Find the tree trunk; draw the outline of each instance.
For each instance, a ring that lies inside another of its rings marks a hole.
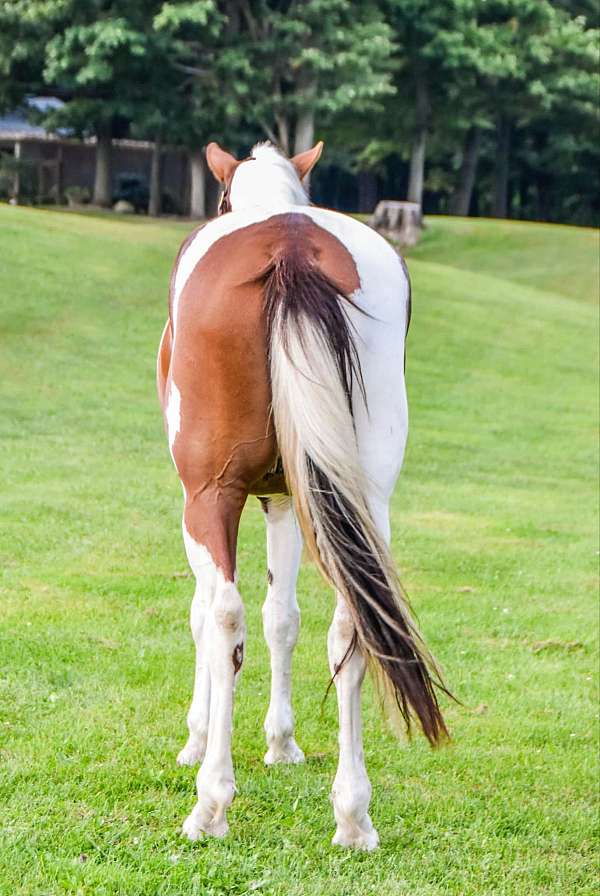
[[[312,148],[314,144],[314,110],[311,108],[300,113],[297,120],[295,132],[294,149],[294,155]]]
[[[277,114],[275,117],[277,128],[277,143],[285,155],[290,155],[290,143],[289,124],[287,118],[281,114]]]
[[[496,131],[496,153],[495,164],[493,217],[506,218],[508,213],[508,190],[510,145],[511,129],[510,122],[506,116],[502,115],[498,119]]]
[[[459,176],[459,182],[450,204],[450,211],[452,215],[467,216],[470,209],[482,136],[481,130],[476,127],[472,127],[467,134]]]
[[[206,218],[206,165],[203,150],[197,150],[190,153],[190,218]]]
[[[416,245],[419,239],[422,227],[421,207],[414,202],[382,200],[378,203],[368,224],[387,238],[397,242],[400,246],[409,247]]]
[[[112,204],[111,148],[112,144],[111,127],[98,128],[97,136],[95,176],[93,194],[93,204],[109,208]]]
[[[12,194],[12,198],[15,203],[18,203],[20,195],[21,185],[20,171],[19,164],[22,158],[22,145],[20,141],[16,141],[14,148],[14,157],[17,164],[15,168],[15,171],[13,179]]]
[[[64,175],[63,152],[63,148],[62,144],[57,144],[56,165],[55,172],[56,176],[55,179],[56,193],[55,200],[56,204],[61,204],[63,200],[63,181]]]
[[[148,214],[154,217],[159,216],[161,211],[161,173],[162,151],[162,143],[160,135],[157,135],[154,142],[152,154],[149,190],[149,195]]]
[[[422,206],[426,144],[426,130],[419,130],[414,138],[412,147],[410,163],[408,193],[407,195],[408,201],[415,202]]]
[[[44,192],[44,181],[45,183],[43,163],[39,160],[36,166],[36,203],[41,205]]]
[[[531,173],[534,201],[533,213],[536,220],[545,221],[550,220],[551,205],[549,200],[552,177],[552,173],[546,164],[547,154],[548,136],[547,132],[538,132],[534,136],[534,144],[536,163]]]
[[[372,213],[377,203],[377,176],[371,171],[358,171],[358,211],[362,213]]]
[[[314,109],[310,108],[305,110],[298,115],[295,131],[294,148],[294,155],[305,151],[312,148],[314,144]],[[310,173],[304,177],[303,182],[304,187],[308,191],[310,187]]]
[[[408,201],[415,202],[422,206],[424,176],[429,108],[427,84],[423,73],[418,71],[416,81],[415,100],[416,124],[411,153],[408,192]]]
[[[207,178],[206,189],[206,197],[205,201],[206,209],[206,217],[213,218],[217,216],[220,196],[220,188],[214,177],[211,176]]]

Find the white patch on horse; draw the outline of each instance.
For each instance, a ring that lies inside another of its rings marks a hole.
[[[230,186],[229,197],[233,211],[252,207],[274,209],[278,207],[286,208],[292,205],[308,205],[308,198],[293,164],[268,142],[254,146],[250,160],[241,163],[236,170]]]
[[[222,571],[216,566],[210,553],[206,547],[194,539],[189,532],[183,519],[182,526],[183,540],[189,564],[195,576],[201,575],[205,567],[214,568],[216,574],[224,581],[224,577]]]
[[[266,765],[278,763],[298,763],[304,761],[304,755],[294,739],[294,720],[291,702],[291,668],[293,651],[298,637],[300,614],[296,596],[296,582],[300,565],[302,549],[302,538],[290,498],[271,500],[265,517],[267,530],[268,590],[262,612],[264,633],[271,656],[271,698],[264,726],[268,749],[264,759]]]
[[[328,651],[331,673],[334,678],[339,707],[339,761],[331,795],[337,827],[332,843],[344,847],[352,847],[368,851],[375,849],[380,841],[368,813],[371,794],[371,787],[365,767],[362,741],[360,695],[366,664],[360,649],[356,648],[339,669],[351,645],[354,628],[352,617],[342,597],[338,594],[334,618],[328,633]]]
[[[228,831],[226,813],[233,800],[235,792],[235,780],[231,752],[232,718],[234,685],[243,660],[245,636],[244,607],[236,585],[226,581],[218,583],[212,604],[207,610],[204,622],[203,645],[210,678],[210,707],[206,753],[197,777],[198,801],[183,825],[183,832],[191,840],[196,840],[206,834],[222,838]]]
[[[309,207],[302,212],[338,239],[350,253],[356,265],[361,287],[351,296],[357,307],[348,308],[348,315],[352,323],[368,400],[368,410],[356,389],[354,403],[354,420],[361,464],[372,487],[369,502],[370,506],[389,500],[402,464],[408,429],[408,412],[404,373],[404,346],[408,309],[409,284],[398,254],[377,232],[348,216],[325,209]]]
[[[180,430],[181,422],[181,393],[173,380],[171,380],[165,415],[167,424],[168,439],[170,451],[175,463],[173,452],[175,440]]]
[[[192,701],[187,718],[189,735],[186,744],[178,754],[177,766],[193,766],[203,759],[206,751],[209,718],[210,680],[203,641],[204,622],[207,610],[211,605],[219,578],[224,581],[222,573],[216,566],[207,548],[193,539],[182,520],[182,529],[184,544],[189,564],[196,579],[196,586],[190,612],[190,626],[196,649],[195,675]]]

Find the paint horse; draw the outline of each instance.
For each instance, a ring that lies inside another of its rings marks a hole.
[[[291,697],[291,661],[300,626],[296,587],[303,539],[337,597],[328,639],[329,664],[339,703],[339,763],[331,794],[337,829],[332,843],[370,850],[378,845],[378,835],[368,814],[371,788],[363,759],[359,693],[368,662],[408,723],[413,714],[432,744],[447,734],[434,689],[435,668],[412,623],[389,553],[390,530],[388,504],[401,466],[407,434],[407,404],[404,381],[404,343],[409,317],[410,287],[403,261],[382,237],[353,218],[310,205],[302,183],[319,158],[323,143],[288,160],[269,144],[256,146],[248,159],[239,161],[212,142],[207,148],[207,164],[223,187],[219,216],[191,234],[180,250],[171,279],[169,317],[161,341],[157,365],[158,385],[172,457],[184,489],[183,539],[196,584],[191,610],[191,627],[196,648],[195,684],[188,717],[189,739],[177,758],[180,765],[201,764],[197,778],[198,801],[182,828],[189,839],[227,834],[226,812],[236,792],[231,751],[233,694],[245,650],[244,608],[236,580],[236,544],[240,515],[249,494],[261,498],[267,527],[268,589],[263,609],[264,631],[271,655],[272,690],[266,721],[266,764],[303,762],[304,756],[295,739]]]

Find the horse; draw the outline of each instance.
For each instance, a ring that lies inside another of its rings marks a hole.
[[[157,383],[171,455],[184,490],[183,542],[196,583],[190,619],[196,654],[193,696],[187,720],[189,736],[177,759],[179,766],[201,763],[197,778],[197,802],[182,828],[191,841],[207,835],[222,837],[228,832],[227,811],[234,797],[235,783],[231,751],[233,694],[245,655],[244,607],[236,581],[236,546],[240,517],[248,495],[260,498],[266,523],[268,586],[262,616],[271,662],[271,697],[264,725],[267,745],[265,764],[302,762],[305,756],[296,742],[291,697],[291,663],[301,618],[295,592],[303,541],[337,596],[327,641],[328,659],[339,708],[339,761],[331,793],[336,826],[333,844],[372,851],[380,840],[369,815],[371,787],[364,762],[360,710],[361,685],[368,665],[410,728],[412,716],[434,746],[448,735],[437,697],[438,671],[414,624],[390,555],[389,501],[402,464],[408,428],[404,367],[404,344],[410,316],[410,285],[404,261],[380,235],[354,218],[310,204],[303,183],[322,154],[321,143],[289,159],[271,144],[257,144],[247,159],[239,160],[213,142],[205,149],[208,166],[223,188],[218,216],[193,232],[181,247],[171,275],[168,319],[158,348]]]

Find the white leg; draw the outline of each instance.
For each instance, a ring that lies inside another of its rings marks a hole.
[[[203,641],[204,623],[207,609],[212,602],[217,580],[215,566],[207,550],[194,542],[184,528],[184,541],[189,562],[196,579],[196,588],[190,611],[190,623],[196,651],[195,668],[195,675],[192,700],[187,719],[189,735],[186,743],[178,755],[176,763],[180,766],[193,766],[202,760],[205,754],[208,731],[210,690],[210,678]]]
[[[234,798],[235,786],[231,748],[233,697],[235,680],[243,660],[245,631],[243,603],[234,582],[227,582],[217,573],[219,578],[213,603],[207,612],[204,624],[204,642],[210,678],[210,712],[206,753],[197,777],[198,802],[184,823],[183,832],[190,840],[198,840],[204,833],[219,837],[224,837],[228,830],[226,811]]]
[[[370,850],[378,847],[379,839],[368,813],[371,794],[371,786],[365,768],[362,741],[361,706],[361,687],[365,672],[365,660],[357,647],[335,677],[339,714],[339,761],[331,795],[337,827],[332,841],[334,845]],[[331,675],[335,674],[351,643],[354,627],[350,613],[343,598],[338,593],[336,607],[328,638],[328,650]]]
[[[302,540],[290,500],[282,501],[269,500],[266,509],[268,569],[268,587],[266,600],[263,607],[263,621],[264,633],[271,655],[271,698],[264,726],[268,748],[264,761],[268,765],[280,762],[297,763],[304,761],[304,755],[294,739],[294,721],[291,703],[291,670],[292,656],[298,635],[300,615],[296,597],[296,581],[301,560]]]

